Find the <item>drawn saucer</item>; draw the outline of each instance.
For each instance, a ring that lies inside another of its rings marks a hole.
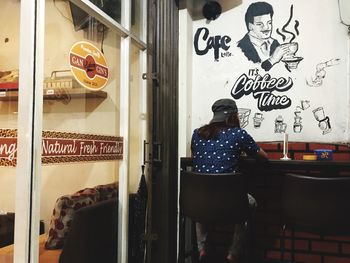
[[[282,60],[286,65],[289,69],[296,69],[300,61],[303,60],[303,57],[285,57],[287,58],[283,58]]]

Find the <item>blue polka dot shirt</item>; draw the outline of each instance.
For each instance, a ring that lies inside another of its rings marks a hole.
[[[216,138],[207,140],[200,137],[197,129],[193,131],[192,140],[192,146],[193,168],[195,172],[208,173],[229,173],[237,170],[238,166],[238,162],[241,152],[243,151],[250,155],[257,153],[261,149],[254,140],[244,129],[238,128],[227,128],[221,130]]]

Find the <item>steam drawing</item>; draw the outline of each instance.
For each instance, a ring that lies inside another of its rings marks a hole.
[[[284,42],[285,43],[281,45],[287,45],[289,48],[289,52],[283,56],[282,60],[285,64],[286,69],[291,73],[291,69],[295,69],[297,68],[300,61],[304,59],[302,58],[304,57],[296,56],[296,53],[298,49],[298,44],[297,42],[293,42],[295,39],[299,34],[299,26],[300,24],[298,20],[294,20],[294,26],[292,25],[294,31],[286,29],[290,26],[294,16],[293,5],[291,5],[289,18],[285,25],[284,25],[280,31],[279,27],[276,31],[277,34],[281,36]]]
[[[288,20],[284,26],[282,28],[282,32],[281,31],[280,29],[277,29],[276,32],[278,34],[282,37],[283,42],[288,43],[292,43],[293,41],[296,37],[296,35],[299,35],[299,28],[298,30],[299,24],[300,24],[298,20],[295,20],[294,23],[294,27],[295,35],[292,31],[288,31],[287,28],[290,24],[292,20],[294,11],[292,10],[294,9],[293,5],[291,5],[290,10],[290,15]],[[287,37],[285,34],[281,33],[283,32],[290,35],[290,37]]]

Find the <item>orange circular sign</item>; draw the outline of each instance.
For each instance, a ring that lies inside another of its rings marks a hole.
[[[83,41],[81,41],[74,44],[71,48],[69,53],[70,65],[71,70],[74,76],[79,83],[87,89],[96,91],[101,89],[107,84],[109,75],[108,68],[105,57],[101,51],[91,43]]]

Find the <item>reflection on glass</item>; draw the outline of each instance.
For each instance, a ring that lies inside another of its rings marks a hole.
[[[121,19],[121,0],[88,0],[98,7],[108,15],[112,18],[119,23],[120,23]]]
[[[140,62],[139,57],[140,51],[135,45],[131,45],[131,53],[130,60],[131,64],[130,71],[130,98],[132,98],[129,105],[130,113],[129,112],[130,118],[130,135],[129,161],[130,181],[129,179],[130,187],[130,192],[136,192],[138,185],[138,180],[140,177],[140,168],[143,162],[139,153],[142,152],[142,123],[145,122],[145,117],[142,111],[142,90],[140,89],[140,85],[139,76],[141,75],[140,70]]]
[[[97,246],[99,244],[88,244],[77,238],[72,248],[72,240],[67,239],[74,226],[74,235],[82,238],[80,226],[75,220],[84,220],[84,213],[74,214],[85,207],[94,209],[103,201],[115,198],[118,190],[117,186],[120,161],[105,155],[100,159],[94,159],[112,151],[108,146],[106,142],[119,136],[119,125],[120,37],[100,23],[67,1],[48,0],[46,5],[44,72],[43,136],[43,160],[47,161],[42,170],[41,188],[41,206],[40,217],[45,223],[45,235],[43,240],[46,250],[56,251],[64,246],[62,256],[68,262],[76,262],[74,256],[86,254],[78,249],[95,250],[88,245]],[[117,8],[112,10],[110,5],[118,5],[118,1],[91,1],[110,15],[117,18]],[[101,85],[101,89],[92,89],[91,84]],[[99,262],[104,260],[89,259],[88,261]],[[86,235],[93,232],[85,231]],[[117,257],[114,253],[110,258]],[[117,219],[110,216],[111,220]],[[107,227],[107,223],[102,226]]]
[[[75,30],[78,31],[89,27],[93,19],[90,15],[78,7],[74,4],[70,2],[69,1],[69,6],[71,15]],[[109,16],[119,23],[120,23],[121,19],[121,4],[120,0],[89,0],[93,3],[103,11]]]
[[[0,123],[0,214],[0,248],[13,244],[14,240],[14,224],[16,177],[16,167],[15,169],[17,154],[16,150],[17,140],[17,120],[18,101],[19,54],[19,43],[20,1],[1,1],[0,18],[1,27],[0,32]],[[13,252],[9,251],[8,255],[0,255],[0,263],[3,260],[9,260],[6,262],[12,262]]]
[[[131,32],[138,37],[141,38],[142,33],[141,29],[142,21],[142,0],[131,0]]]

